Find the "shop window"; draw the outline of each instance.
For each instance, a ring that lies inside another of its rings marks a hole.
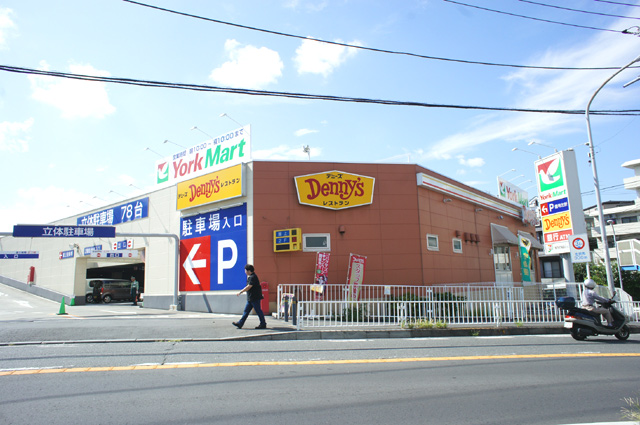
[[[543,269],[543,273],[545,278],[559,278],[563,277],[562,270],[560,262],[556,261],[544,261],[542,263]]]
[[[494,248],[494,265],[496,271],[511,271],[510,250],[508,245],[495,245]]]
[[[453,238],[452,243],[453,241],[453,252],[458,253],[462,253],[462,240],[457,238]]]
[[[314,233],[312,234],[303,234],[303,251],[308,252],[316,252],[329,251],[331,250],[330,243],[330,233]]]
[[[427,234],[427,246],[428,250],[435,251],[439,251],[439,244],[438,237],[437,235]]]

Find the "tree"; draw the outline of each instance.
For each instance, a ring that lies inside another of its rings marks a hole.
[[[624,290],[635,300],[640,300],[640,273],[636,271],[628,271],[622,270],[622,277]],[[604,264],[598,264],[590,263],[589,266],[591,278],[599,285],[607,285],[606,268]],[[576,263],[573,265],[576,282],[582,282],[587,278],[586,267],[586,263]],[[619,288],[620,286],[617,263],[612,263],[612,270],[614,281],[614,286]]]

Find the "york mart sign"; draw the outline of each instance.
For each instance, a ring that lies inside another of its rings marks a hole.
[[[251,161],[250,126],[245,126],[230,132],[216,137],[176,153],[170,157],[165,158],[156,162],[156,184],[174,184],[215,171],[235,165]]]

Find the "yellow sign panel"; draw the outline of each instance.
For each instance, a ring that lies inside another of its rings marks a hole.
[[[375,178],[352,174],[334,170],[312,175],[299,176],[294,178],[300,204],[336,210],[372,204]]]
[[[553,232],[558,231],[572,229],[571,216],[569,211],[566,212],[543,217],[542,220],[543,233]]]
[[[243,192],[243,172],[242,163],[234,166],[183,182],[177,184],[177,209],[179,210],[205,204],[242,196]]]

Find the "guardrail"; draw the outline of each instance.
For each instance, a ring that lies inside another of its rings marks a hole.
[[[289,316],[295,316],[297,329],[313,327],[352,327],[413,326],[422,325],[438,327],[453,324],[487,324],[499,326],[504,323],[527,324],[561,323],[564,319],[564,311],[558,309],[553,299],[527,299],[525,288],[477,285],[420,287],[402,286],[364,286],[358,300],[349,300],[344,285],[325,285],[322,291],[312,290],[311,285],[283,285],[278,288],[278,317],[283,318],[285,307]],[[617,304],[630,318],[631,322],[640,322],[640,302],[628,301]],[[286,303],[279,302],[286,299]]]

